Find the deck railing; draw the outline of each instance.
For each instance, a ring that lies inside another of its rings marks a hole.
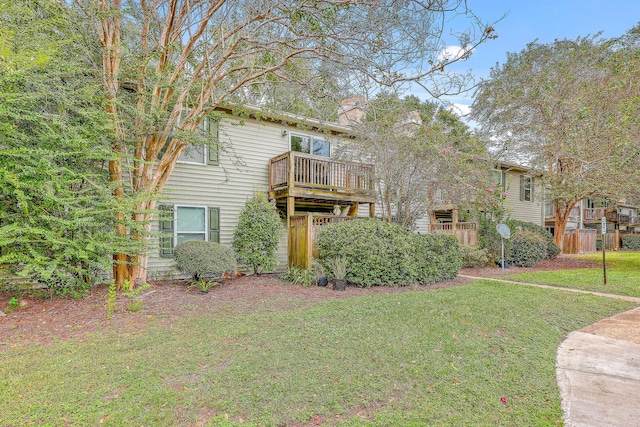
[[[340,190],[369,193],[374,191],[374,170],[373,165],[363,163],[339,160],[296,152],[288,152],[270,160],[270,190],[286,187],[302,187],[329,190]]]
[[[584,210],[585,221],[600,221],[603,216],[609,221],[613,221],[614,222],[618,220],[617,212],[613,211],[609,211],[603,208],[588,208]]]
[[[556,214],[554,205],[552,203],[548,203],[546,204],[545,205],[545,218],[554,218]],[[571,211],[569,215],[570,220],[577,221],[579,221],[580,215],[580,206],[574,206],[571,210]]]
[[[478,245],[478,240],[477,223],[473,222],[458,222],[454,223],[433,223],[429,224],[429,233],[450,233],[455,235],[461,244],[470,245]]]

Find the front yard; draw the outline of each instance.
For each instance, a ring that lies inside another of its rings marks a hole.
[[[570,257],[591,261],[592,265],[587,268],[564,270],[538,271],[512,274],[503,277],[511,280],[543,284],[615,294],[640,297],[640,252],[611,252],[606,252],[607,284],[603,284],[602,253],[598,253]]]
[[[154,285],[142,294],[142,311],[127,311],[127,300],[120,300],[119,311],[110,319],[104,319],[105,288],[97,288],[87,300],[34,302],[0,319],[3,343],[0,347],[0,425],[114,425],[300,426],[323,425],[358,426],[479,425],[505,426],[522,425],[563,425],[559,394],[555,380],[555,356],[558,343],[569,332],[634,306],[630,303],[587,295],[478,280],[461,286],[355,289],[342,293],[323,288],[288,285],[268,276],[262,279],[238,278],[203,295],[174,285]]]

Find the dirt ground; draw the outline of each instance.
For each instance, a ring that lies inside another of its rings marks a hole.
[[[188,281],[155,281],[136,298],[143,301],[140,311],[128,310],[132,300],[124,296],[118,296],[116,310],[110,319],[106,315],[107,286],[97,286],[92,288],[88,296],[81,299],[44,299],[32,296],[0,293],[0,341],[0,351],[16,345],[27,343],[48,343],[116,329],[129,331],[143,329],[150,321],[171,322],[180,316],[214,313],[224,309],[237,313],[269,310],[278,311],[295,309],[324,300],[420,290],[424,291],[467,284],[468,280],[459,277],[453,281],[440,283],[430,286],[386,287],[358,288],[350,286],[344,291],[334,291],[329,287],[305,287],[284,282],[275,275],[239,277],[225,280],[205,294],[196,289],[188,288]],[[533,268],[514,267],[506,269],[505,273],[546,270],[597,267],[598,263],[578,259],[571,256],[561,256],[554,259],[544,261]],[[497,267],[462,269],[461,274],[479,277],[498,277],[504,273]],[[12,296],[19,297],[20,307],[10,312],[8,303]]]

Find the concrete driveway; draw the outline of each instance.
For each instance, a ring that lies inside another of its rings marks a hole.
[[[566,427],[633,427],[640,426],[640,307],[595,323],[584,329],[570,333],[560,345],[557,352],[557,380],[561,395]]]

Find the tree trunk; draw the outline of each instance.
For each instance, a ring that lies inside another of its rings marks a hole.
[[[562,215],[560,210],[556,210],[556,215],[554,221],[554,226],[555,230],[554,237],[554,242],[562,251],[563,245],[564,235],[566,228],[567,222],[567,218]]]

